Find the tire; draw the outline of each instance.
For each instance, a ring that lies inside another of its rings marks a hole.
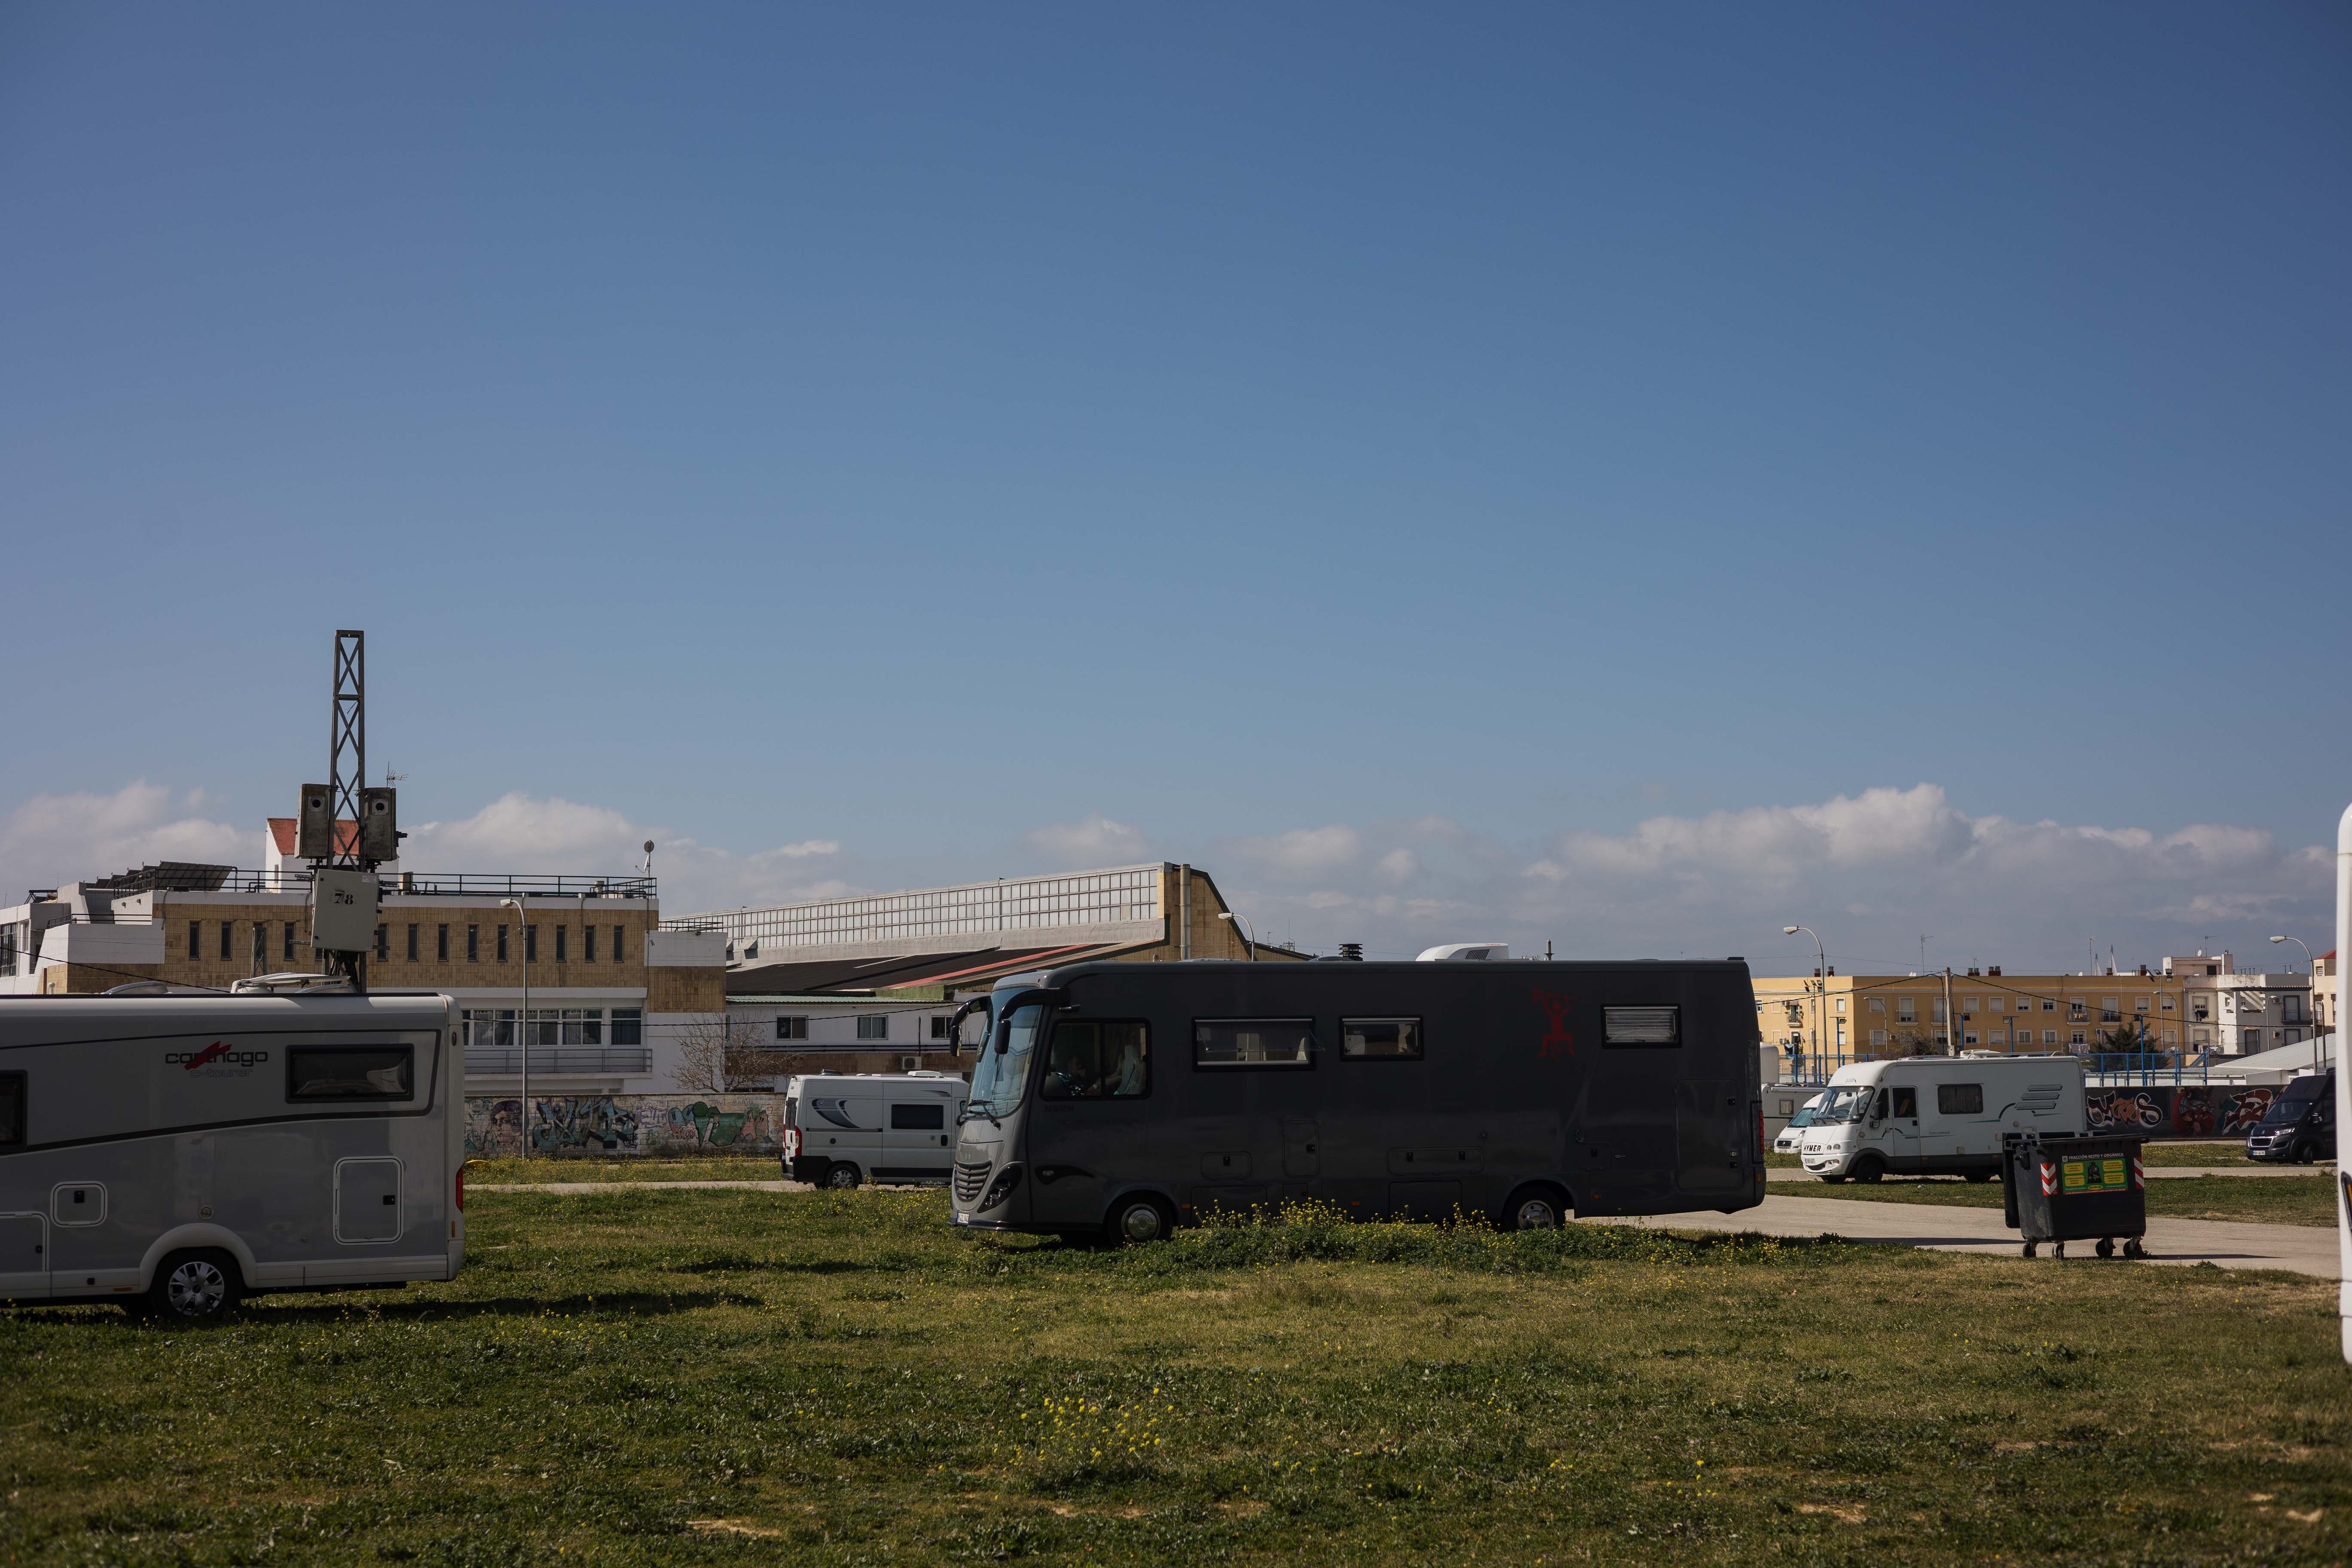
[[[2147,1255],[2142,1238],[2136,1237],[2126,1239],[2123,1245],[2123,1250],[2125,1258],[2135,1259],[2144,1258]]]
[[[1995,1173],[1990,1171],[1972,1170],[1965,1173],[1965,1178],[1968,1183],[1980,1184],[1991,1182]]]
[[[1840,1174],[1823,1174],[1819,1177],[1820,1182],[1830,1184],[1842,1184],[1849,1179],[1847,1175]]]
[[[1175,1215],[1168,1203],[1153,1194],[1142,1194],[1127,1196],[1113,1205],[1104,1227],[1104,1236],[1113,1247],[1139,1246],[1166,1239],[1175,1228]]]
[[[201,1249],[170,1253],[158,1266],[144,1304],[143,1315],[168,1325],[184,1326],[219,1321],[235,1310],[243,1293],[241,1276],[234,1258],[219,1249]]]
[[[2110,1258],[2115,1255],[2116,1245],[2112,1237],[2103,1237],[2097,1242],[2095,1249],[2097,1256],[2102,1258]]]
[[[824,1184],[826,1188],[835,1190],[851,1190],[859,1186],[862,1178],[859,1170],[854,1163],[841,1162],[829,1164],[824,1175]]]
[[[1507,1231],[1556,1230],[1564,1223],[1568,1206],[1560,1191],[1547,1184],[1522,1188],[1512,1195],[1503,1212],[1501,1228]]]
[[[2316,1147],[2308,1142],[2296,1145],[2292,1157],[2294,1163],[2308,1164],[2314,1163],[2316,1158]]]
[[[2022,1256],[2026,1258],[2035,1258],[2038,1255],[2038,1244],[2029,1240],[2024,1243],[2022,1248]]]
[[[1875,1155],[1868,1155],[1858,1161],[1851,1167],[1849,1174],[1854,1181],[1866,1184],[1876,1184],[1882,1181],[1885,1173],[1885,1163]]]

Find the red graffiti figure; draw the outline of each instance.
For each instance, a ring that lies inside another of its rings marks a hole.
[[[1538,1058],[1557,1058],[1574,1056],[1573,1035],[1568,1021],[1574,1004],[1573,998],[1535,988],[1531,994],[1550,1018],[1550,1028],[1539,1043]]]

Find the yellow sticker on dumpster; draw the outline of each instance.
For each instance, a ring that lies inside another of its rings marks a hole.
[[[2062,1162],[2061,1190],[2068,1194],[2129,1191],[2128,1160],[2119,1155],[2087,1159],[2072,1159]]]

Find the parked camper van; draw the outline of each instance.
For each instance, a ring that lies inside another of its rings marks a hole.
[[[452,1279],[462,1263],[463,1067],[455,1007],[443,996],[343,994],[0,998],[0,1297],[20,1303],[107,1301],[182,1321],[214,1317],[247,1295]]]
[[[793,1077],[787,1085],[782,1168],[785,1178],[850,1189],[867,1179],[888,1182],[947,1182],[950,1172],[955,1131],[966,1098],[967,1087],[960,1076],[927,1071],[901,1075],[829,1075]]]
[[[2304,1163],[2336,1157],[2335,1114],[2335,1075],[2333,1070],[2292,1078],[2273,1099],[2262,1120],[2245,1141],[2249,1159]]]
[[[1513,1228],[1557,1226],[1568,1214],[1639,1215],[1753,1207],[1765,1190],[1753,989],[1744,963],[1539,963],[1486,956],[1478,962],[1080,963],[999,981],[955,1154],[952,1223],[963,1226],[1149,1241],[1213,1208],[1313,1200],[1359,1217],[1443,1218],[1465,1210]]]
[[[1988,1052],[1951,1057],[1914,1057],[1853,1064],[1835,1071],[1802,1139],[1803,1167],[1829,1182],[1874,1181],[1893,1173],[1961,1174],[1972,1181],[1989,1181],[2000,1173],[2004,1132],[2035,1131],[2043,1138],[2077,1135],[2086,1129],[2082,1062],[2072,1056],[2019,1057]]]
[[[1811,1123],[1814,1116],[1827,1097],[1824,1092],[1813,1094],[1793,1111],[1786,1124],[1774,1139],[1771,1146],[1772,1152],[1780,1153],[1797,1153],[1801,1152],[1805,1131]]]

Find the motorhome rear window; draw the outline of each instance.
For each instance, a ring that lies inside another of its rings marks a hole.
[[[1937,1112],[1946,1115],[1979,1115],[1983,1111],[1983,1091],[1981,1084],[1938,1084],[1937,1088]]]
[[[1311,1068],[1315,1028],[1310,1018],[1195,1020],[1195,1068]]]
[[[296,1047],[289,1051],[289,1100],[406,1100],[414,1094],[414,1049],[406,1046],[383,1047]]]
[[[1420,1059],[1423,1055],[1422,1022],[1419,1018],[1395,1017],[1388,1018],[1348,1018],[1341,1020],[1342,1057],[1348,1058],[1372,1059]]]
[[[21,1072],[0,1073],[0,1149],[21,1145],[26,1142],[27,1074]]]
[[[1604,1047],[1674,1047],[1680,1044],[1678,1006],[1604,1006]]]

